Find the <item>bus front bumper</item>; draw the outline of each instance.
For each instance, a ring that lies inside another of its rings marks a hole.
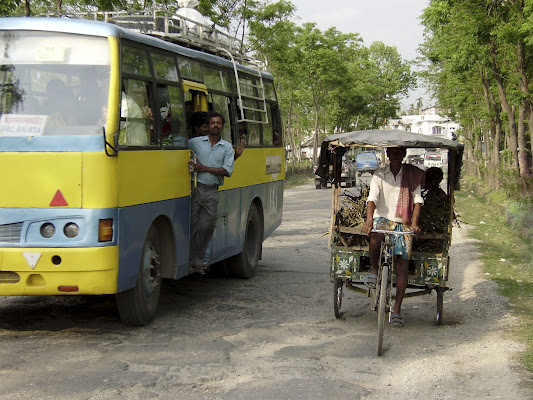
[[[112,294],[116,293],[117,287],[118,246],[108,246],[110,247],[75,248],[0,248],[0,296],[39,295],[91,295]]]

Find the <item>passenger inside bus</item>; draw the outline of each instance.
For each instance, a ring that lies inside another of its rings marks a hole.
[[[161,132],[162,142],[164,146],[170,145],[184,147],[187,145],[187,139],[182,133],[182,124],[179,118],[175,114],[170,104],[167,104],[160,107],[161,128]]]
[[[274,146],[281,146],[282,143],[281,136],[278,132],[279,131],[274,131],[273,134],[273,142],[272,142]]]
[[[191,138],[208,135],[209,129],[208,121],[209,123],[208,112],[198,111],[193,113],[190,119],[190,125],[192,130],[191,134]]]
[[[61,79],[52,79],[47,83],[46,94],[46,98],[41,113],[44,115],[48,115],[47,126],[51,127],[76,125],[74,105],[75,106],[72,92]]]

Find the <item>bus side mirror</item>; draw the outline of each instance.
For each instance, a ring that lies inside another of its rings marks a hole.
[[[116,142],[112,144],[108,142],[106,134],[105,128],[104,126],[102,127],[104,144],[106,155],[110,157],[114,157],[118,156],[118,148],[117,144],[118,140],[118,136],[117,135],[113,135],[113,141]],[[112,153],[109,152],[109,149],[111,149]]]

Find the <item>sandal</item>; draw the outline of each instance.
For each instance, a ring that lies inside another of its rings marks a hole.
[[[404,327],[405,325],[405,321],[402,315],[400,314],[392,314],[391,319],[391,323],[393,327]]]
[[[366,277],[364,283],[367,287],[371,289],[375,289],[376,288],[377,280],[377,274],[371,273],[369,272]]]
[[[192,265],[189,268],[189,273],[197,273],[201,275],[205,275],[205,271],[204,267],[200,266],[196,266]]]

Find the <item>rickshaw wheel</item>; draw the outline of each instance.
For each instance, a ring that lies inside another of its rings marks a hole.
[[[339,319],[342,315],[341,307],[342,303],[343,287],[343,283],[342,279],[338,278],[334,278],[334,309],[335,317]]]
[[[380,285],[376,289],[377,292],[379,289],[378,310],[378,320],[377,351],[377,355],[381,356],[383,352],[383,344],[384,322],[386,315],[386,304],[388,303],[387,299],[388,281],[388,275],[389,271],[387,267],[382,268]]]
[[[441,287],[437,287],[436,289],[437,297],[437,316],[436,321],[438,326],[442,325],[443,321],[443,298],[445,290],[445,289]]]

